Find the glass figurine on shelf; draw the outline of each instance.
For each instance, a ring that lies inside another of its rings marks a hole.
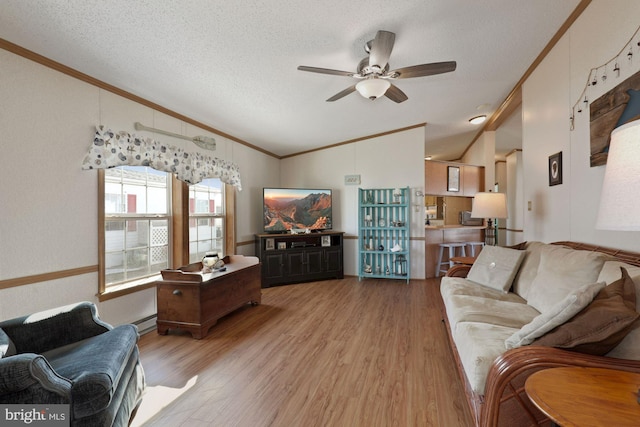
[[[402,190],[399,188],[395,188],[393,191],[393,193],[394,203],[399,204],[402,196]]]
[[[366,263],[366,259],[367,258],[363,257],[363,272],[368,274],[372,273],[372,269],[371,265],[370,265]]]
[[[373,192],[369,191],[366,191],[364,200],[364,204],[373,204],[374,202]]]

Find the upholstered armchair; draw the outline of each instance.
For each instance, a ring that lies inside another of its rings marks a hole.
[[[1,322],[0,323],[0,404],[68,404],[71,426],[127,426],[141,401],[144,386],[144,373],[139,361],[137,328],[131,324],[113,327],[99,319],[95,305],[88,301]]]

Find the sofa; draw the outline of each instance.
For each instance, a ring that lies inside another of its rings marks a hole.
[[[443,319],[476,426],[544,426],[553,424],[528,398],[523,387],[527,378],[536,371],[553,367],[570,366],[598,367],[640,372],[640,254],[573,242],[529,242],[511,247],[485,247],[472,265],[454,265],[440,281],[440,290]]]
[[[95,305],[87,301],[0,322],[0,404],[42,405],[61,405],[69,411],[65,416],[71,426],[127,426],[141,401],[145,382],[137,346],[139,335],[136,327],[132,325],[112,326],[100,320]]]

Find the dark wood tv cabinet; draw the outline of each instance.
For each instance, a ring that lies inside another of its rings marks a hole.
[[[255,253],[261,261],[262,267],[261,271],[263,287],[330,279],[340,279],[344,277],[343,260],[343,232],[319,232],[306,234],[255,234]]]
[[[223,258],[225,265],[225,271],[218,271],[211,273],[202,273],[202,263],[198,262],[175,270],[165,270],[161,271],[163,279],[155,282],[157,287],[157,334],[166,335],[169,329],[182,329],[191,333],[194,338],[199,339],[206,335],[210,328],[217,323],[218,319],[247,304],[258,305],[261,301],[260,265],[258,258],[251,256],[231,255]]]

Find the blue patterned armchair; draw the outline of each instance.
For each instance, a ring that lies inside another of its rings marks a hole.
[[[70,409],[70,425],[75,426],[124,426],[128,425],[141,401],[145,382],[137,346],[139,335],[134,325],[123,325],[114,327],[98,319],[96,306],[88,301],[1,322],[0,323],[0,404],[68,404]]]

